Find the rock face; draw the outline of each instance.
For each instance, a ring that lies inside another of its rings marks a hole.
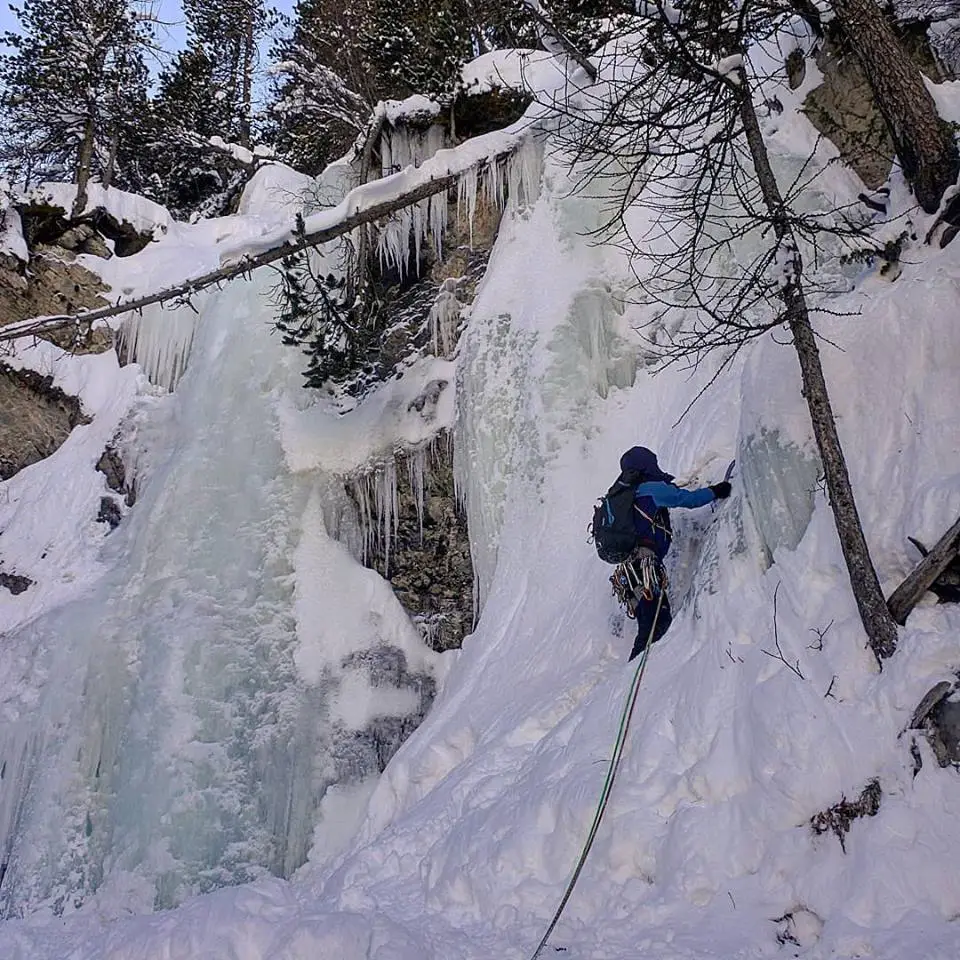
[[[835,144],[846,162],[855,170],[868,188],[875,189],[885,182],[890,173],[895,153],[892,142],[862,68],[854,54],[828,36],[817,54],[816,61],[825,81],[809,93],[803,104],[803,110],[815,128]]]
[[[453,475],[453,450],[449,435],[445,432],[428,450],[396,456],[394,468],[398,477],[396,535],[387,530],[386,538],[368,535],[366,562],[390,582],[398,598],[420,630],[429,647],[438,651],[459,647],[472,628],[474,611],[473,597],[474,581],[466,519],[456,500]],[[357,504],[364,495],[361,481],[354,481],[347,484],[348,492]],[[423,479],[422,518],[420,511],[417,483],[404,482],[407,477],[418,476],[421,466]],[[420,464],[411,464],[411,457],[423,457]]]
[[[107,486],[119,496],[103,496],[101,500],[97,521],[108,524],[111,531],[121,524],[126,508],[132,507],[136,501],[135,485],[127,481],[126,471],[122,458],[117,450],[112,447],[107,447],[97,464],[96,469],[105,475]]]
[[[50,455],[63,443],[75,425],[88,422],[82,412],[79,401],[53,386],[51,377],[44,377],[32,371],[19,371],[0,364],[0,479],[7,480],[25,467]]]
[[[361,517],[367,519],[365,562],[386,578],[432,650],[458,648],[474,626],[474,576],[466,518],[458,503],[454,487],[452,436],[443,430],[426,449],[394,453],[387,464],[381,463],[367,475],[351,478],[345,486]],[[459,219],[452,203],[442,259],[434,261],[423,277],[384,306],[389,312],[389,329],[381,344],[379,360],[359,394],[370,388],[409,357],[431,352],[443,357],[453,355],[462,323],[462,313],[473,300],[499,229],[501,212],[483,201],[477,207],[472,227]],[[435,380],[411,406],[417,410],[436,402],[442,390],[453,390],[453,384]],[[388,476],[396,481],[396,516],[394,525],[392,480],[386,490]],[[375,506],[388,503],[391,515],[384,520]]]
[[[403,716],[375,716],[363,730],[355,731],[347,738],[335,743],[334,754],[343,779],[363,774],[374,766],[380,773],[405,740],[419,726],[431,705],[436,693],[436,683],[430,675],[410,673],[404,651],[389,645],[381,646],[353,654],[342,664],[346,670],[362,672],[374,688],[382,687],[393,690],[407,690],[413,693],[417,700],[416,712]]]
[[[836,145],[843,158],[857,173],[869,189],[876,189],[889,178],[895,154],[893,144],[859,61],[844,43],[836,30],[829,26],[816,56],[816,63],[823,75],[823,83],[808,94],[802,108],[816,129]],[[897,31],[901,41],[911,58],[929,78],[935,81],[943,80],[946,72],[933,54],[924,24],[900,24]],[[802,80],[799,64],[795,60],[786,67],[792,88]]]
[[[13,256],[0,256],[0,326],[30,317],[69,314],[86,309],[107,306],[107,301],[102,296],[109,288],[94,274],[78,264],[69,262],[62,257],[71,255],[61,250],[54,252],[53,248],[40,247],[34,251],[28,268]]]

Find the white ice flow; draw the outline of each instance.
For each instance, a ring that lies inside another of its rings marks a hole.
[[[138,318],[129,340],[156,382],[178,388],[168,397],[144,397],[136,416],[137,506],[104,547],[103,567],[110,571],[81,598],[41,616],[6,638],[0,656],[3,686],[0,696],[0,911],[7,917],[94,911],[103,916],[171,907],[193,894],[271,874],[285,876],[342,840],[348,825],[338,812],[339,834],[325,820],[323,805],[327,787],[357,791],[395,747],[405,721],[421,712],[433,690],[431,657],[386,584],[328,537],[317,508],[318,489],[337,488],[318,470],[291,471],[279,431],[282,398],[304,396],[298,353],[282,345],[272,326],[271,275],[196,300],[197,309],[153,310]],[[76,478],[60,476],[63,491],[101,476],[91,469],[110,437],[89,428],[73,445],[80,452],[60,461]],[[114,389],[133,380],[114,365]],[[93,534],[94,512],[77,519]],[[13,482],[29,490],[28,471]],[[24,524],[23,508],[8,521]]]
[[[670,564],[675,623],[653,650],[612,803],[572,902],[544,955],[568,960],[690,960],[802,957],[951,960],[960,954],[960,800],[956,770],[940,768],[924,739],[906,730],[914,707],[933,684],[960,670],[960,614],[925,600],[901,632],[899,650],[880,672],[866,647],[816,462],[791,344],[770,335],[753,343],[712,385],[712,365],[650,375],[637,329],[651,318],[625,295],[629,274],[615,250],[598,246],[588,235],[603,216],[604,198],[572,191],[566,166],[548,152],[539,195],[507,214],[457,358],[457,477],[467,505],[483,610],[460,655],[448,656],[440,694],[424,723],[389,763],[347,848],[331,859],[320,852],[291,880],[269,878],[189,900],[174,911],[105,923],[100,916],[8,921],[0,932],[12,960],[527,960],[555,908],[595,809],[630,671],[624,662],[632,639],[608,589],[608,570],[585,540],[592,502],[614,477],[621,450],[639,441],[682,478],[696,484],[717,480],[730,458],[737,456],[736,492],[729,502],[676,516],[677,547]],[[960,512],[960,246],[918,248],[894,285],[864,270],[832,301],[821,350],[866,534],[889,593],[914,560],[905,536],[933,542]],[[310,536],[293,544],[281,520],[245,541],[246,521],[238,529],[248,551],[278,547],[229,598],[265,590],[264,624],[293,609],[301,644],[293,662],[308,680],[321,671],[333,637],[373,644],[391,598],[319,529],[333,488],[319,481],[306,490],[313,464],[361,462],[367,437],[404,407],[399,396],[384,397],[309,443],[319,412],[287,398],[283,433],[297,477],[277,482],[264,467],[252,491],[249,523],[289,516]],[[204,350],[196,347],[181,390],[214,381],[223,406],[180,403],[174,446],[184,451],[131,523],[131,531],[150,525],[150,498],[171,500],[170,523],[190,517],[188,549],[209,529],[193,504],[174,501],[179,474],[201,470],[206,448],[237,432],[274,384],[253,361],[254,344],[228,347],[230,291],[197,328]],[[204,745],[195,707],[218,702],[198,688],[196,704],[164,681],[206,655],[207,645],[184,638],[144,702],[131,700],[138,731],[178,748],[128,769],[181,783]],[[786,105],[766,134],[779,168],[797,170],[816,136],[794,108],[804,92],[774,91]],[[883,793],[877,814],[854,820],[842,846],[831,832],[817,835],[810,819],[876,779]],[[69,746],[81,735],[47,692],[52,682],[81,682],[64,668],[23,685],[24,708],[55,713],[65,719],[48,743]],[[207,585],[229,560],[187,585],[164,584],[228,625],[249,614]],[[63,790],[76,753],[36,754],[56,760],[37,764],[43,791]],[[836,165],[810,202],[852,199],[858,186]],[[220,359],[227,351],[251,352],[248,375],[218,383]],[[327,792],[331,823],[361,805],[349,789]],[[216,805],[236,785],[228,753],[207,796]],[[293,604],[268,571],[297,570]],[[230,835],[239,845],[264,837],[262,820]],[[143,900],[114,888],[112,903],[143,910]],[[26,826],[46,831],[39,807],[25,804]],[[248,649],[240,643],[222,651],[245,668]],[[271,644],[272,666],[287,664],[282,639]],[[117,656],[124,670],[142,669],[147,660]],[[47,825],[74,807],[49,807]],[[336,601],[356,597],[357,609],[345,614]]]

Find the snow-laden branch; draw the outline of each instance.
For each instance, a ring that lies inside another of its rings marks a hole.
[[[411,166],[395,174],[357,187],[335,207],[315,213],[304,221],[302,232],[295,227],[277,231],[222,258],[220,268],[148,295],[91,311],[23,320],[0,329],[0,342],[11,341],[72,326],[89,324],[160,303],[187,299],[203,289],[247,274],[257,268],[327,242],[451,188],[463,177],[503,163],[520,148],[531,132],[518,125],[474,138],[454,148],[441,150],[418,167]]]

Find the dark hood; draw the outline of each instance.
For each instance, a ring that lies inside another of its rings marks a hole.
[[[656,454],[644,447],[636,446],[624,453],[620,460],[621,471],[639,474],[647,481],[662,481],[669,482],[673,480],[674,476],[664,472],[658,466]]]

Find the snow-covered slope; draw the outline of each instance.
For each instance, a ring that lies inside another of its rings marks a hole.
[[[771,335],[755,342],[713,383],[711,367],[649,373],[636,331],[645,314],[624,302],[627,272],[619,256],[584,236],[600,217],[599,201],[570,192],[566,169],[547,156],[539,198],[507,216],[459,351],[456,407],[459,481],[466,499],[484,610],[460,654],[445,654],[442,688],[430,715],[386,768],[348,850],[307,863],[291,882],[271,879],[193,899],[174,911],[105,924],[97,915],[60,920],[40,916],[3,925],[2,941],[15,959],[431,960],[529,957],[558,901],[591,820],[633,669],[625,663],[632,641],[585,531],[593,501],[615,477],[620,452],[637,442],[655,448],[666,467],[691,483],[713,482],[736,455],[742,480],[727,503],[677,514],[671,572],[675,624],[652,651],[613,799],[584,873],[545,956],[607,960],[766,957],[954,958],[960,953],[959,785],[956,770],[939,768],[924,740],[916,741],[923,766],[915,776],[909,718],[925,691],[960,668],[958,610],[925,602],[912,616],[882,674],[865,644],[815,460],[792,347]],[[819,321],[824,363],[869,544],[887,592],[912,566],[907,534],[933,542],[960,512],[960,449],[957,441],[960,247],[917,249],[893,285],[866,272],[831,305],[839,316]],[[351,629],[342,616],[323,624],[345,595],[363,597],[364,635],[392,598],[327,542],[315,498],[306,515],[298,611],[314,631],[300,668],[323,661],[324,629]],[[843,848],[833,834],[814,835],[809,819],[875,779],[883,792],[878,813],[853,823]],[[322,462],[325,447],[305,443],[310,418],[286,410],[301,473]],[[800,120],[768,133],[784,164],[808,140]],[[349,818],[354,797],[331,795],[328,812]],[[856,187],[838,176],[830,186],[842,198]],[[354,463],[358,453],[342,442],[336,453]]]

